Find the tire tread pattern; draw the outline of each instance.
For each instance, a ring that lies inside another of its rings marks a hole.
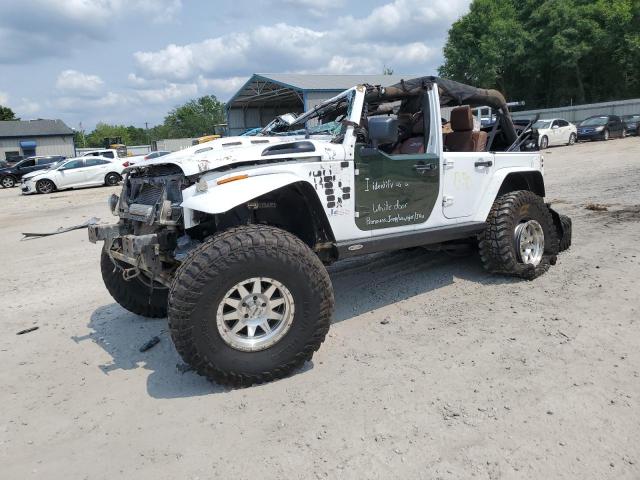
[[[545,273],[555,261],[559,248],[559,242],[551,214],[546,205],[540,197],[529,191],[521,190],[507,193],[497,198],[494,203],[488,216],[486,229],[479,237],[479,248],[481,260],[485,269],[490,272],[507,274],[517,276],[525,279],[532,280]],[[520,263],[517,259],[513,240],[514,222],[518,211],[526,206],[533,207],[541,213],[542,226],[545,232],[545,253],[541,262],[536,266]]]
[[[191,252],[176,272],[170,291],[168,311],[169,327],[176,349],[183,359],[198,373],[219,384],[238,387],[262,383],[285,377],[313,356],[324,340],[329,329],[334,307],[333,289],[327,271],[319,259],[308,246],[295,236],[281,229],[264,225],[250,225],[231,228],[209,238]],[[256,374],[237,371],[222,370],[197,352],[191,313],[204,293],[203,288],[234,264],[249,262],[258,255],[266,255],[280,260],[303,270],[316,294],[321,296],[320,309],[303,348],[287,361],[272,369]]]

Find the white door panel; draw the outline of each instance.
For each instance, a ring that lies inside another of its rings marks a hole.
[[[472,216],[477,206],[477,202],[482,196],[490,180],[495,167],[495,155],[489,152],[444,152],[444,158],[442,176],[443,187],[442,192],[442,208],[444,216],[450,219]]]
[[[73,187],[75,186],[82,185],[85,181],[85,168],[77,168],[75,169],[71,169],[59,171],[59,182],[58,187],[61,188]]]

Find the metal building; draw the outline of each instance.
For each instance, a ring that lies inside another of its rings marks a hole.
[[[62,120],[39,120],[20,121],[16,120],[6,121],[0,121],[0,160],[38,155],[61,155],[72,158],[75,154],[74,139],[74,132]]]
[[[413,75],[335,75],[281,74],[254,74],[226,104],[228,129],[229,135],[239,135],[250,129],[266,126],[275,116],[290,112],[299,114],[353,86],[360,84],[383,85],[390,85],[398,82],[404,78],[413,78]]]

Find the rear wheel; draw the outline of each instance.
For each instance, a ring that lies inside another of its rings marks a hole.
[[[105,177],[105,184],[108,186],[114,186],[118,184],[122,179],[122,178],[118,173],[112,172],[108,173]]]
[[[176,348],[184,360],[200,374],[218,383],[236,386],[246,386],[283,377],[310,359],[323,341],[329,328],[334,302],[332,286],[327,271],[313,251],[295,236],[285,231],[270,226],[245,226],[231,229],[212,237],[190,253],[176,273],[169,296],[169,325]]]
[[[2,177],[0,181],[1,186],[4,188],[11,188],[15,186],[16,182],[15,178],[9,175]]]
[[[39,193],[44,194],[48,194],[53,192],[56,188],[55,184],[50,180],[48,179],[41,179],[43,180],[39,180],[36,184],[36,191]]]
[[[488,218],[485,232],[480,235],[480,255],[485,269],[498,273],[504,273],[528,279],[533,279],[545,273],[551,264],[555,263],[559,247],[557,234],[550,211],[541,198],[530,191],[514,191],[501,196],[495,201]]]
[[[576,135],[575,133],[571,133],[569,139],[568,145],[574,145],[576,142]]]
[[[622,130],[621,138],[626,138],[627,136],[627,130],[625,129]]]

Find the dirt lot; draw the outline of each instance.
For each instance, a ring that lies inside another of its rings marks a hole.
[[[8,479],[43,478],[168,478],[256,478],[595,479],[640,479],[640,288],[640,138],[549,149],[545,154],[548,199],[574,219],[574,245],[547,274],[531,283],[485,274],[476,256],[458,261],[436,253],[409,251],[384,254],[335,265],[330,270],[336,293],[337,312],[329,336],[314,360],[288,379],[239,391],[223,389],[183,369],[166,330],[166,320],[148,320],[129,313],[114,303],[102,285],[98,265],[100,246],[88,243],[85,230],[21,243],[20,232],[48,230],[79,223],[94,215],[111,222],[105,199],[115,189],[97,188],[21,198],[17,189],[0,191],[2,321],[0,325],[0,477]],[[157,334],[162,342],[143,354],[138,347]],[[607,212],[584,209],[590,202],[607,205]],[[19,337],[16,331],[35,325],[40,329]]]

